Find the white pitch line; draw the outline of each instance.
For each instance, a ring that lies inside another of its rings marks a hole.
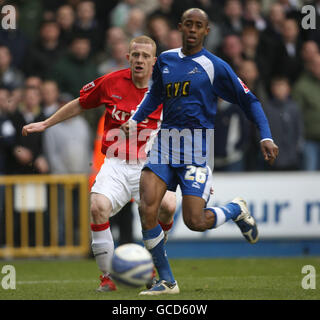
[[[57,283],[55,284],[66,283],[75,283],[92,282],[97,282],[97,280],[34,280],[32,281],[18,281],[15,283],[19,284],[23,284],[21,285],[28,284],[52,284]]]

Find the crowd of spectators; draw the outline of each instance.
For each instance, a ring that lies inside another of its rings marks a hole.
[[[16,30],[0,29],[0,174],[53,173],[89,173],[94,139],[98,122],[103,112],[103,107],[93,110],[50,129],[44,133],[21,137],[21,129],[25,124],[47,118],[65,103],[79,96],[79,91],[83,85],[102,75],[129,66],[125,56],[128,49],[128,43],[133,37],[144,34],[151,36],[156,41],[158,48],[157,53],[181,46],[181,38],[177,28],[182,12],[188,8],[199,7],[205,10],[209,16],[211,31],[204,44],[208,50],[226,60],[254,94],[259,98],[269,119],[275,142],[279,145],[280,154],[273,167],[265,166],[259,154],[259,138],[256,130],[244,116],[240,108],[225,101],[219,100],[215,141],[215,170],[232,171],[276,170],[320,170],[320,1],[286,0],[129,0],[116,1],[70,0],[17,0],[9,2],[16,7]],[[304,30],[301,25],[302,18],[301,7],[310,3],[316,10],[317,28]],[[0,0],[0,7],[8,3],[4,0]]]

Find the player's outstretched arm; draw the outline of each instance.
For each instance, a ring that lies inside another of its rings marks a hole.
[[[49,118],[43,121],[34,123],[31,123],[23,127],[22,132],[22,136],[27,136],[29,133],[42,132],[48,128],[58,123],[63,121],[80,114],[83,110],[79,102],[79,98],[76,98],[63,106]]]
[[[265,161],[266,161],[271,165],[273,164],[278,155],[279,151],[278,146],[271,140],[262,140],[260,143],[261,150]]]

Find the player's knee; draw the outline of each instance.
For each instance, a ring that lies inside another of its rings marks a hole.
[[[199,218],[193,215],[191,216],[184,217],[184,222],[185,224],[190,230],[195,231],[202,231],[201,227],[199,223]]]
[[[90,213],[93,221],[95,223],[103,223],[107,221],[109,217],[108,214],[108,208],[102,202],[93,200],[94,201],[91,201],[90,209]]]
[[[166,217],[175,215],[174,214],[176,209],[176,203],[172,201],[163,203],[162,202],[159,212],[160,219],[162,215]]]

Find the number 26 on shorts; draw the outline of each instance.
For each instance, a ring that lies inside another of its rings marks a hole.
[[[184,179],[187,180],[194,181],[194,180],[199,183],[204,183],[206,182],[207,172],[207,168],[205,167],[198,167],[191,165],[189,165],[185,168],[189,169],[186,172]]]

